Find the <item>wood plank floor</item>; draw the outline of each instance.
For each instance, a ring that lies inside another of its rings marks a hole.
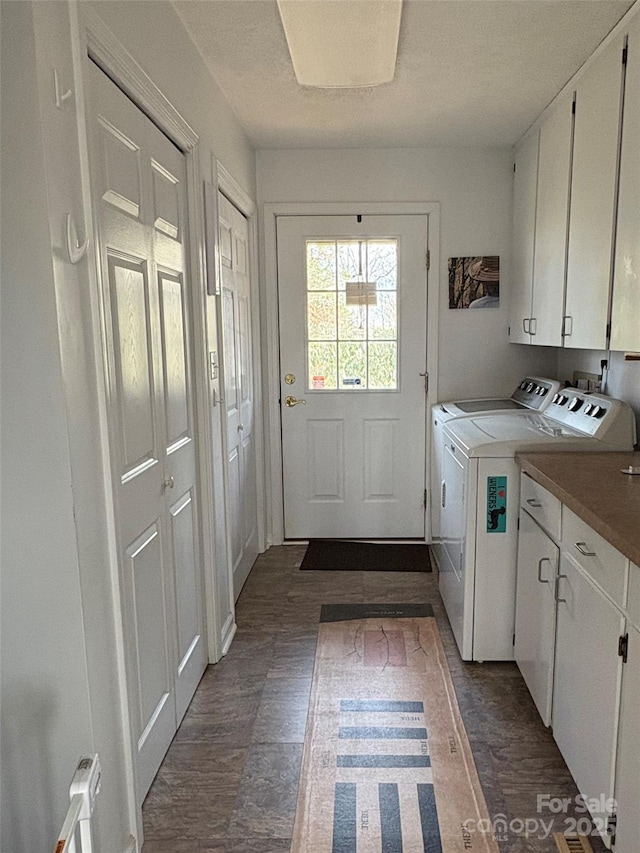
[[[579,794],[549,731],[544,727],[515,664],[466,664],[461,661],[438,593],[437,574],[341,572],[299,572],[305,546],[276,546],[259,557],[237,603],[238,633],[228,654],[219,664],[208,668],[143,806],[145,853],[285,853],[290,847],[320,608],[323,603],[354,602],[431,602],[438,620],[458,698],[491,817],[503,816],[510,828],[498,837],[502,853],[551,853],[556,850],[551,834],[541,837],[553,819],[553,831],[564,831],[566,818],[585,818],[571,807],[566,815],[537,810],[538,795],[573,799]],[[598,838],[592,838],[595,853],[606,850]]]

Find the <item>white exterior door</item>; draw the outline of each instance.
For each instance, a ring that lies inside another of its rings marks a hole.
[[[184,156],[98,68],[91,63],[91,82],[94,192],[104,295],[111,447],[122,590],[131,724],[136,748],[138,793],[141,799],[147,791],[207,664],[201,601],[201,568],[191,358],[190,319],[186,249],[186,174]]]
[[[226,414],[226,435],[228,502],[234,593],[237,598],[258,554],[258,522],[256,460],[254,436],[254,387],[251,312],[251,289],[249,255],[249,234],[247,220],[223,194],[218,192],[219,238],[221,265],[222,331],[223,346],[224,406]]]
[[[425,401],[428,219],[426,215],[366,216],[281,216],[277,222],[282,431],[285,538],[425,538]]]

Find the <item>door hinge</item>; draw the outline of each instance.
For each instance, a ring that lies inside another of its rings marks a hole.
[[[619,637],[618,650],[618,655],[622,657],[623,663],[627,663],[628,653],[628,633]]]
[[[609,342],[611,334],[611,323],[607,323],[606,328],[606,339],[607,343]]]
[[[573,97],[571,111],[574,116],[576,113],[576,100],[575,96]]]
[[[518,515],[517,520],[517,530],[520,530],[520,518]]]
[[[622,65],[625,66],[627,65],[628,53],[628,47],[629,46],[625,45],[622,51]]]
[[[516,636],[515,631],[512,636],[512,645],[515,646]]]
[[[609,836],[612,845],[615,844],[616,837],[617,821],[617,814],[614,812],[609,818],[607,822],[607,835]]]
[[[516,164],[514,161],[513,168],[513,172],[516,173]]]
[[[429,270],[430,270],[430,251],[431,250],[427,249],[426,256],[426,269]]]
[[[424,490],[423,499],[423,506],[426,510],[427,506],[427,489]]]

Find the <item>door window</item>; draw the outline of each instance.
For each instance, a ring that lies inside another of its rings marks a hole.
[[[397,239],[374,238],[363,240],[306,240],[306,336],[307,390],[334,390],[354,391],[373,390],[396,390],[398,386],[398,330]]]

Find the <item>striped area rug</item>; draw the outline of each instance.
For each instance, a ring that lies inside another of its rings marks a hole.
[[[489,825],[489,817],[456,698],[436,622],[429,605],[387,605],[339,605],[325,607],[320,627],[291,853],[500,853],[496,841],[482,829]]]

